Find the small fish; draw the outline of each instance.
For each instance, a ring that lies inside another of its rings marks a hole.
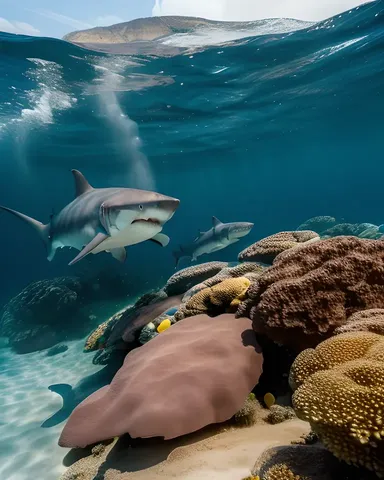
[[[180,246],[179,250],[173,252],[176,262],[176,269],[181,258],[190,257],[194,262],[200,256],[204,254],[209,254],[222,249],[238,241],[242,237],[246,236],[250,232],[254,225],[253,223],[243,222],[223,223],[214,216],[212,218],[212,228],[206,232],[199,232],[199,234],[192,244],[185,246]]]
[[[40,236],[46,246],[48,261],[52,260],[58,248],[71,247],[81,251],[68,265],[74,264],[90,253],[96,254],[102,251],[110,252],[114,258],[123,262],[126,257],[125,247],[150,240],[165,247],[169,242],[169,238],[161,232],[164,224],[171,219],[179,205],[179,200],[155,192],[126,188],[93,188],[79,171],[72,170],[75,183],[75,199],[56,215],[51,215],[50,222],[46,225],[17,211],[1,206],[0,209],[8,212],[19,218],[31,226]]]

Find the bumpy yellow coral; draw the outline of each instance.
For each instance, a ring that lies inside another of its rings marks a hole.
[[[108,328],[113,318],[111,318],[99,325],[87,338],[85,342],[84,348],[84,352],[93,351],[104,347],[103,339]]]
[[[263,477],[263,480],[306,480],[306,477],[294,474],[294,472],[285,464],[277,464],[270,468]]]
[[[293,396],[293,404],[298,417],[309,422],[313,430],[332,453],[339,458],[349,463],[363,466],[374,472],[379,476],[384,477],[384,336],[369,332],[350,332],[333,337],[319,344],[315,350],[309,349],[300,353],[291,368],[290,383],[296,390]]]
[[[250,285],[250,280],[244,277],[238,277],[236,278],[229,278],[217,284],[212,287],[208,287],[200,291],[190,298],[187,303],[182,306],[174,316],[177,321],[187,317],[204,313],[209,314],[217,315],[231,309],[236,307],[236,300],[243,300]]]

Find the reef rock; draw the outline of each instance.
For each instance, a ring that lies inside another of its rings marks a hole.
[[[183,269],[171,276],[164,287],[166,294],[170,296],[184,293],[195,285],[202,282],[215,275],[228,265],[227,263],[215,261],[191,266]]]
[[[226,314],[213,318],[202,314],[179,322],[144,345],[130,352],[126,357],[123,365],[110,384],[91,395],[74,410],[60,437],[59,444],[65,447],[82,447],[127,433],[133,438],[142,437],[162,437],[169,439],[196,431],[207,425],[227,421],[243,407],[244,400],[258,382],[262,369],[263,358],[249,319],[236,319],[234,315]]]
[[[349,317],[347,323],[335,329],[334,333],[335,335],[354,331],[367,331],[379,334],[384,335],[384,309],[370,309],[368,310],[363,310],[355,313]]]
[[[278,255],[283,252],[306,243],[316,241],[320,239],[319,235],[315,232],[311,231],[283,231],[285,232],[280,232],[260,240],[248,247],[240,253],[238,257],[239,261],[253,261],[262,262],[270,265]]]
[[[255,331],[267,335],[271,340],[299,351],[317,344],[334,334],[335,329],[347,323],[349,317],[357,311],[374,308],[384,308],[384,241],[359,239],[354,237],[339,237],[320,241],[302,248],[286,252],[250,286],[247,293],[248,297],[239,307],[237,316],[247,315],[252,319]]]
[[[311,218],[307,220],[296,229],[297,231],[310,230],[320,234],[324,231],[335,226],[336,222],[335,218],[331,216],[317,216]]]
[[[0,336],[8,337],[10,346],[19,353],[25,353],[48,348],[68,337],[79,338],[84,335],[89,327],[89,320],[79,314],[79,310],[84,304],[87,293],[86,288],[77,277],[60,277],[49,280],[41,280],[32,283],[25,288],[5,306],[0,323]]]
[[[293,406],[298,417],[309,422],[312,429],[327,448],[340,459],[358,466],[362,466],[374,472],[380,477],[384,477],[384,336],[369,332],[352,332],[335,336],[323,342],[314,349],[307,349],[299,354],[292,366],[290,376],[290,384],[295,391],[293,397]]]
[[[348,223],[344,223],[342,224],[338,224],[322,232],[322,237],[350,236],[357,236],[364,235],[368,238],[380,238],[379,229],[377,226],[369,223],[354,224]],[[372,236],[372,227],[376,231],[377,235]]]

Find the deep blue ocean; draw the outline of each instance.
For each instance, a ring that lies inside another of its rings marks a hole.
[[[383,176],[384,48],[384,0],[377,0],[316,24],[283,19],[252,22],[241,31],[231,27],[186,34],[177,34],[150,43],[90,49],[52,38],[27,37],[0,32],[0,204],[22,212],[45,223],[75,196],[71,169],[79,169],[94,187],[122,186],[149,189],[180,199],[180,206],[163,230],[172,240],[166,248],[147,242],[127,248],[127,260],[122,265],[105,253],[90,255],[73,267],[67,266],[75,251],[62,248],[50,263],[40,240],[33,230],[4,211],[0,215],[0,308],[32,281],[71,275],[94,275],[106,271],[126,278],[124,289],[115,296],[127,300],[163,284],[174,272],[173,250],[195,238],[198,230],[209,230],[213,214],[223,222],[254,222],[253,231],[238,243],[198,260],[236,261],[238,252],[256,240],[279,231],[296,229],[304,220],[317,215],[332,215],[339,221],[355,223],[368,222],[378,225],[384,224]],[[7,381],[0,399],[0,409],[8,415],[1,420],[0,459],[2,480],[25,480],[34,467],[34,478],[59,478],[62,453],[56,443],[61,427],[43,432],[39,425],[60,407],[60,399],[47,389],[50,384],[60,381],[72,384],[91,373],[81,354],[83,344],[73,344],[66,355],[66,364],[59,357],[45,358],[46,352],[37,352],[35,357],[16,355],[3,347],[0,357],[2,369],[7,368]],[[39,443],[40,453],[33,451],[34,442]]]
[[[313,215],[331,215],[352,222],[384,223],[383,196],[383,163],[384,1],[376,1],[316,24],[293,30],[282,21],[254,31],[253,36],[232,40],[233,32],[223,32],[219,38],[199,38],[200,45],[187,48],[188,38],[172,39],[167,43],[184,45],[184,49],[166,49],[159,55],[111,55],[90,51],[59,40],[0,33],[0,203],[25,213],[46,224],[53,209],[56,213],[73,198],[73,187],[70,169],[80,169],[94,186],[124,186],[150,188],[182,200],[179,209],[163,231],[172,238],[166,250],[148,242],[129,248],[127,262],[122,266],[105,254],[87,259],[87,268],[112,268],[129,273],[133,290],[168,277],[174,269],[172,249],[194,238],[198,229],[210,229],[212,214],[224,221],[251,221],[256,226],[241,245],[235,245],[202,260],[234,259],[241,246],[280,230],[291,229]],[[4,214],[0,218],[0,270],[3,276],[0,300],[5,301],[32,280],[73,273],[67,265],[74,253],[63,249],[50,264],[35,233],[16,219]]]

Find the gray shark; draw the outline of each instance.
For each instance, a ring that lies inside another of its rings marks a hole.
[[[174,215],[180,200],[154,192],[127,188],[93,188],[79,170],[72,170],[75,182],[75,199],[55,216],[51,215],[51,221],[46,225],[17,211],[1,206],[0,209],[8,212],[23,220],[37,231],[46,246],[48,261],[52,260],[58,248],[71,247],[81,251],[68,265],[74,264],[90,253],[96,254],[102,251],[110,252],[114,258],[124,262],[126,255],[125,247],[149,240],[153,241],[163,246],[169,245],[169,238],[161,233],[163,226]]]
[[[194,261],[200,256],[204,254],[209,254],[222,249],[238,241],[242,237],[246,236],[250,232],[254,225],[253,223],[243,222],[223,223],[214,216],[212,218],[212,228],[206,232],[199,231],[198,237],[194,241],[192,244],[180,247],[178,251],[172,252],[176,260],[176,269],[181,258],[190,257]]]

